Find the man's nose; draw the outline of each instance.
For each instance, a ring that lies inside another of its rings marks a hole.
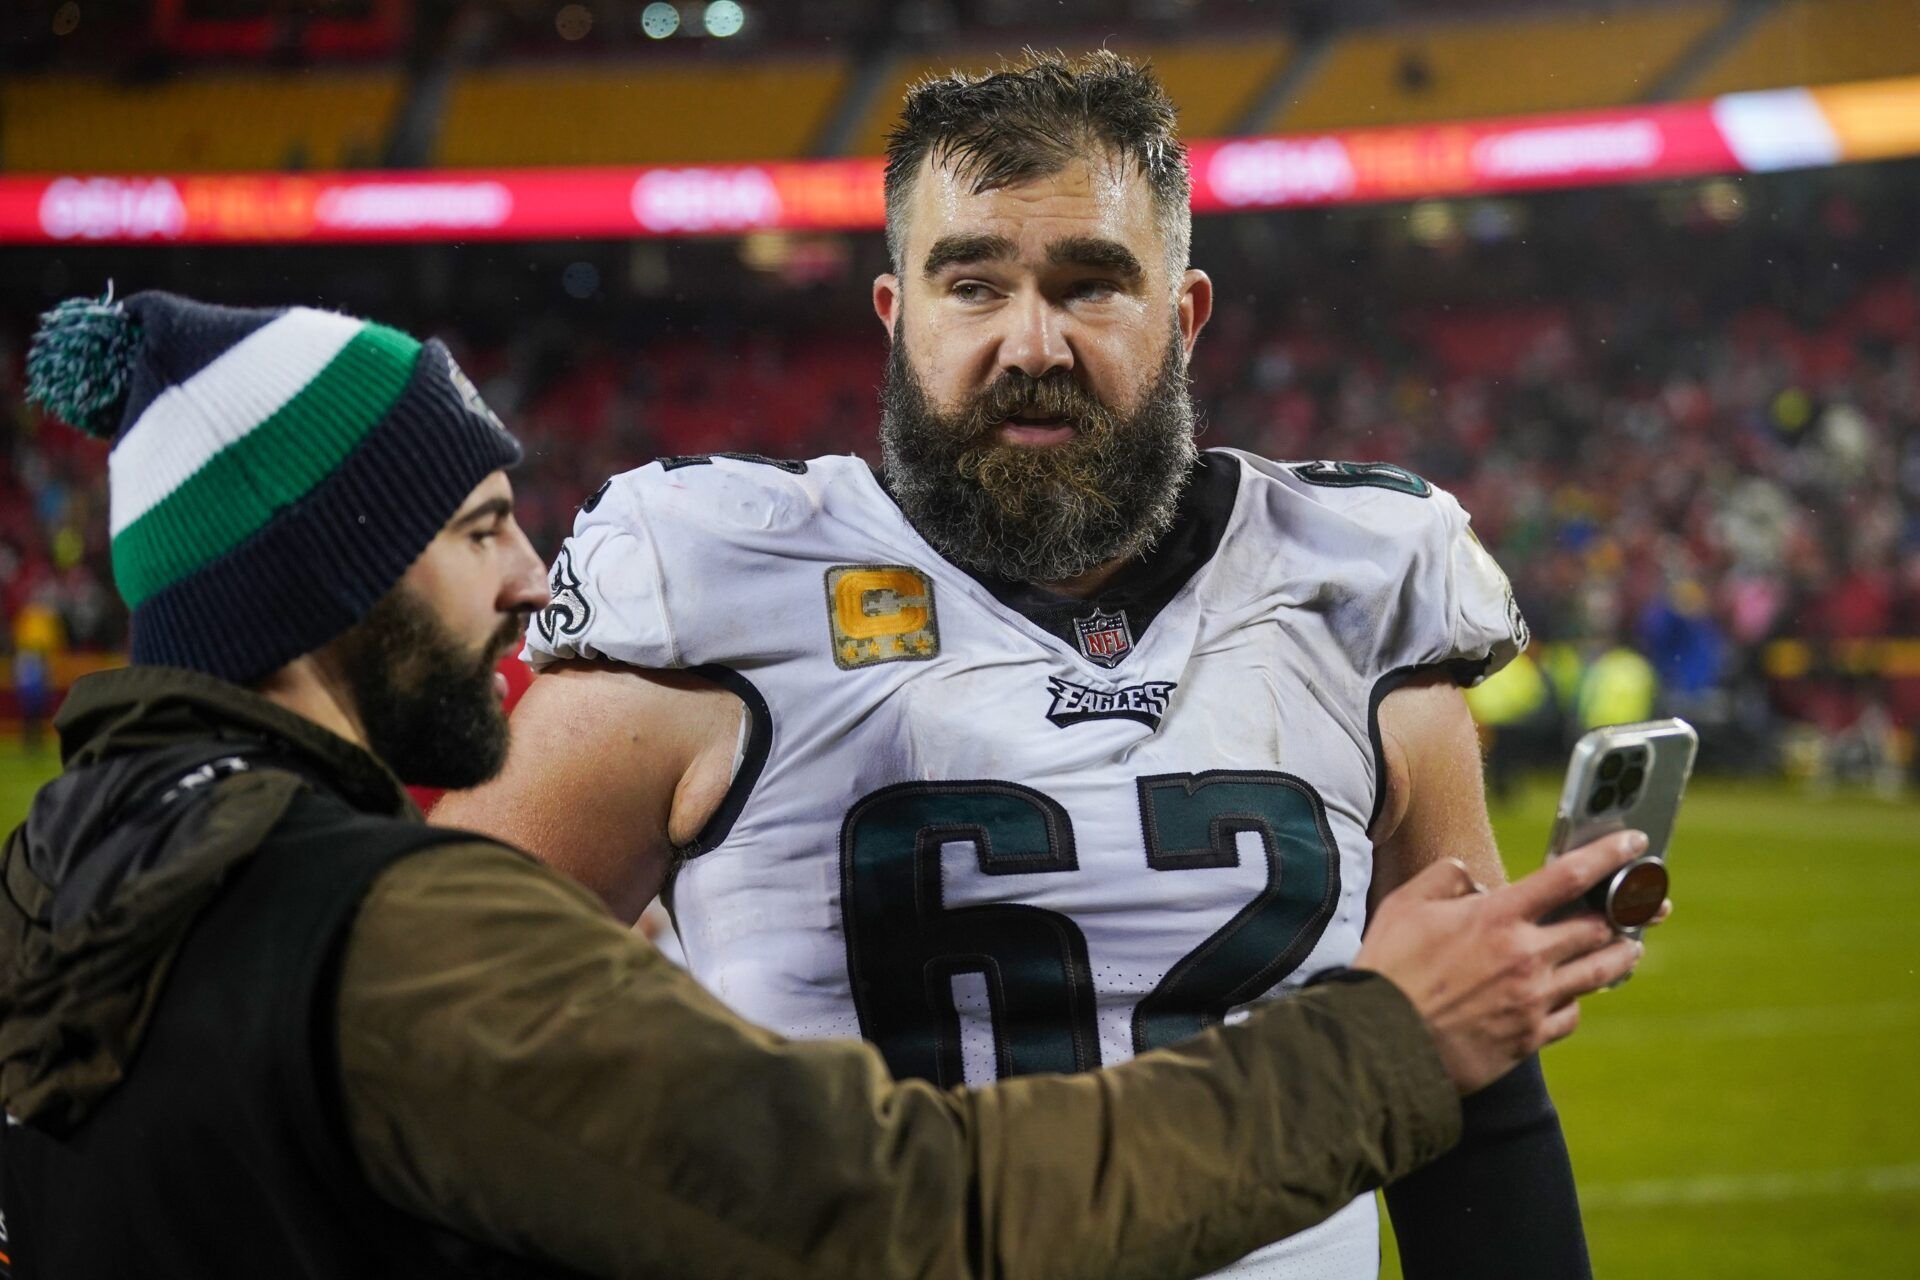
[[[1001,369],[1018,369],[1036,380],[1055,369],[1071,369],[1074,364],[1074,355],[1066,334],[1066,316],[1036,291],[1027,291],[1015,300],[1007,312],[1011,329],[1001,342]]]
[[[517,524],[511,525],[508,536],[509,568],[501,592],[499,607],[502,612],[535,611],[545,607],[550,600],[545,564],[535,552],[524,532]]]

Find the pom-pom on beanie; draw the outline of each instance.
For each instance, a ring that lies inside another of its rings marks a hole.
[[[314,309],[235,309],[153,291],[117,301],[71,298],[45,314],[27,355],[28,397],[73,426],[108,441],[112,559],[116,585],[132,612],[132,661],[197,670],[248,685],[353,627],[391,589],[482,478],[521,460],[521,449],[438,341],[424,342],[372,322]]]

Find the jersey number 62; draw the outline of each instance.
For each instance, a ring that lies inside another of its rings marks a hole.
[[[1043,793],[1011,782],[972,781],[894,784],[858,801],[844,821],[841,840],[842,897],[849,966],[862,1034],[880,1049],[893,1072],[949,1086],[964,1083],[959,1013],[951,991],[954,975],[976,972],[986,983],[999,1076],[1099,1068],[1095,994],[1084,934],[1071,917],[1019,902],[950,907],[943,902],[940,861],[944,845],[971,844],[981,873],[993,876],[1069,874],[1080,870],[1072,825],[1065,808]],[[1303,961],[1327,927],[1339,895],[1339,855],[1318,793],[1296,776],[1261,770],[1146,776],[1136,780],[1148,866],[1169,874],[1238,865],[1240,834],[1252,833],[1266,852],[1266,884],[1232,919],[1179,960],[1133,1010],[1132,1039],[1136,1053],[1174,1043],[1221,1021],[1230,1009],[1260,996]]]

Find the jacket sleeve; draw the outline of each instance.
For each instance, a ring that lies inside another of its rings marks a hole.
[[[1019,1078],[987,1089],[947,1091],[890,1077],[876,1050],[854,1041],[789,1041],[739,1020],[573,884],[504,846],[444,845],[396,863],[373,886],[343,949],[338,1014],[344,1100],[353,1143],[376,1190],[402,1209],[484,1243],[595,1275],[703,1274],[754,1277],[1166,1277],[1203,1274],[1264,1243],[1317,1223],[1359,1193],[1425,1164],[1457,1140],[1461,1113],[1426,1030],[1400,992],[1381,977],[1306,991],[1180,1045],[1095,1074]]]

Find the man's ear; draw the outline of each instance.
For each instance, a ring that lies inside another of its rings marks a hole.
[[[895,333],[902,300],[901,283],[898,277],[890,272],[877,277],[873,284],[873,303],[876,314],[888,333],[890,341]]]
[[[1209,320],[1213,309],[1214,299],[1212,281],[1204,271],[1190,268],[1184,274],[1177,303],[1178,322],[1184,346],[1189,356],[1200,333]]]

